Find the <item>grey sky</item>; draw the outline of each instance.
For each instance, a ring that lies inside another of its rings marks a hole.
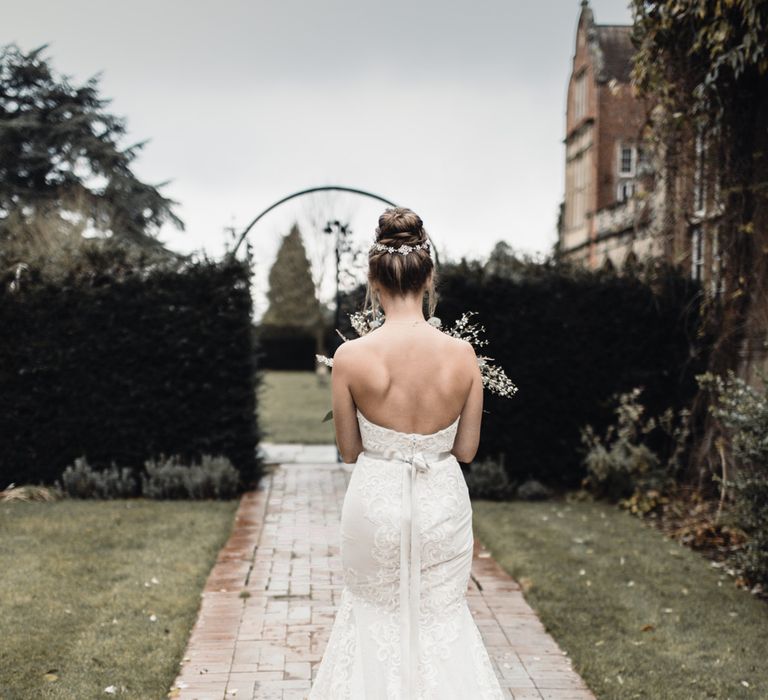
[[[566,89],[580,0],[514,0],[326,1],[313,0],[182,2],[178,0],[118,2],[32,1],[4,7],[0,43],[15,41],[25,50],[47,42],[55,68],[80,80],[102,71],[101,94],[113,99],[110,110],[127,118],[132,140],[151,139],[136,163],[137,174],[150,182],[173,180],[163,191],[177,201],[188,231],[163,230],[162,239],[183,251],[203,248],[216,256],[224,249],[226,225],[241,228],[260,210],[289,192],[325,183],[367,188],[419,212],[443,256],[484,256],[499,238],[522,251],[548,251],[554,242],[557,208],[563,194],[563,137]],[[382,204],[342,196],[297,203],[269,215],[253,232],[258,277],[265,275],[278,239],[295,217],[305,228],[312,212],[320,221],[328,212],[349,220],[362,241],[371,239]],[[598,24],[630,23],[626,0],[591,0]]]

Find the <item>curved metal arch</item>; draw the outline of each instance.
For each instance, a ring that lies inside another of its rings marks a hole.
[[[250,231],[261,218],[276,208],[292,199],[309,194],[322,191],[341,191],[368,197],[394,207],[398,205],[383,197],[367,191],[350,187],[329,185],[331,186],[321,186],[310,188],[296,192],[285,197],[272,204],[255,217],[242,232],[235,246],[229,255],[234,258],[240,246]]]

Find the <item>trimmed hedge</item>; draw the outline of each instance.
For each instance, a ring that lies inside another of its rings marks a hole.
[[[162,269],[100,273],[56,284],[37,278],[24,279],[20,290],[12,293],[6,278],[0,289],[0,482],[7,483],[53,482],[76,457],[85,456],[96,469],[115,464],[135,467],[161,454],[175,454],[186,460],[199,460],[203,454],[224,454],[239,471],[244,486],[257,482],[262,472],[256,449],[260,436],[256,413],[256,391],[261,378],[256,366],[258,355],[251,330],[250,264],[241,261],[205,262],[190,263],[178,270]]]
[[[672,268],[660,273],[653,288],[637,276],[579,270],[553,263],[532,266],[517,275],[503,276],[487,273],[479,264],[463,262],[441,268],[437,314],[448,326],[466,310],[475,310],[490,342],[480,350],[502,366],[520,391],[509,400],[485,392],[483,432],[477,460],[502,456],[510,478],[516,482],[533,477],[558,486],[576,488],[585,474],[581,461],[583,452],[578,429],[588,422],[601,431],[614,419],[611,394],[640,385],[646,387],[641,399],[652,416],[671,406],[676,410],[689,402],[697,387],[694,375],[705,368],[705,340],[697,339],[699,286]]]
[[[443,264],[438,273],[436,314],[448,327],[466,311],[478,311],[474,319],[485,327],[489,344],[479,350],[502,366],[520,391],[510,400],[485,392],[482,438],[475,462],[502,462],[512,485],[536,479],[555,487],[577,488],[586,474],[579,429],[588,423],[601,433],[615,419],[613,395],[643,385],[641,400],[649,415],[657,415],[670,406],[676,411],[689,404],[698,387],[694,376],[705,369],[708,339],[698,335],[701,286],[674,268],[661,266],[651,275],[586,270],[549,260],[543,263],[522,263],[499,275],[477,261]],[[362,308],[366,289],[362,285],[341,296],[342,308],[339,330],[349,338],[357,337],[347,315]],[[328,329],[325,340],[331,356],[341,341],[333,328]]]
[[[314,371],[317,364],[315,356],[317,345],[317,340],[311,330],[305,328],[259,324],[256,328],[256,337],[260,348],[262,352],[261,367],[270,370],[283,370]]]

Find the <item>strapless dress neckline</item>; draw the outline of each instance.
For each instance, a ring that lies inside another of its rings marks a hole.
[[[432,433],[405,432],[396,430],[376,423],[370,420],[363,414],[359,408],[356,408],[357,416],[372,426],[380,430],[388,431],[395,434],[407,436],[430,437],[449,431],[458,423],[460,416],[457,416],[452,423]]]

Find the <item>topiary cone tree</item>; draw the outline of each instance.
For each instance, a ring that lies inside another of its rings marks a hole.
[[[305,329],[316,337],[316,352],[322,353],[322,343],[324,320],[321,305],[317,297],[311,271],[311,267],[298,225],[294,223],[289,233],[283,238],[275,260],[269,272],[268,307],[261,320],[262,325],[268,327],[299,330]]]

